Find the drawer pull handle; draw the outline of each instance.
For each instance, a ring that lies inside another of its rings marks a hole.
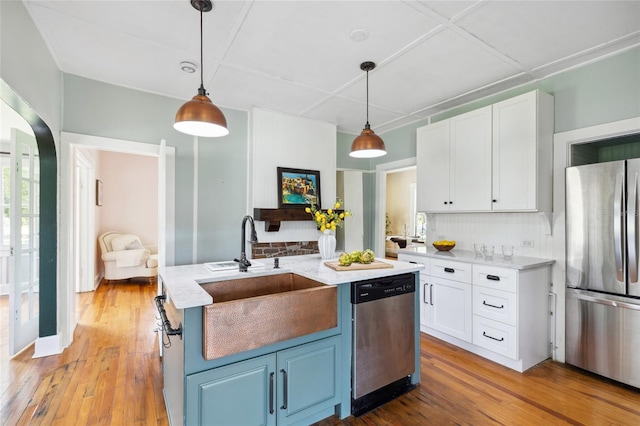
[[[491,339],[496,341],[500,341],[500,342],[504,341],[504,338],[499,338],[499,339],[486,334],[486,332],[483,332],[483,336]]]
[[[444,268],[444,272],[451,273],[455,273],[455,269],[454,268],[450,268],[446,267]]]
[[[494,308],[499,309],[503,309],[504,307],[504,305],[499,306],[490,304],[483,300],[483,305]]]
[[[500,281],[500,277],[495,275],[488,275],[485,277],[489,280],[496,281]]]

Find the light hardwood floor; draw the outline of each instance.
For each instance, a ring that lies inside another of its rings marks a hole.
[[[32,360],[32,347],[11,360],[0,356],[0,424],[5,425],[95,425],[168,425],[162,394],[161,365],[157,350],[155,308],[153,300],[155,285],[122,282],[101,285],[96,292],[81,294],[79,298],[80,316],[73,344],[60,355]],[[513,371],[423,334],[421,341],[422,351],[422,383],[413,391],[358,418],[350,417],[342,421],[334,417],[320,422],[316,426],[349,425],[562,425],[640,425],[640,391],[611,382],[562,364],[547,361],[522,374]]]

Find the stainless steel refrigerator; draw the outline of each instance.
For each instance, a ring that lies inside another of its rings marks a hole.
[[[640,387],[640,340],[639,225],[640,159],[634,159],[571,167],[566,170],[566,362],[584,369],[636,387]]]

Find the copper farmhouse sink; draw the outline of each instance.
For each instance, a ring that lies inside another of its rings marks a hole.
[[[212,296],[213,303],[203,307],[203,356],[207,361],[332,328],[337,326],[337,287],[325,284],[291,273],[280,274],[230,280],[202,284],[202,288]]]

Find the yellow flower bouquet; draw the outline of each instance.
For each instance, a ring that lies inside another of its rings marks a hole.
[[[337,227],[342,226],[343,220],[351,215],[349,211],[337,211],[342,205],[340,201],[336,201],[333,208],[325,210],[317,209],[315,205],[311,203],[311,207],[305,208],[305,212],[310,213],[316,222],[318,228],[322,233],[326,230],[331,230],[335,231]]]

